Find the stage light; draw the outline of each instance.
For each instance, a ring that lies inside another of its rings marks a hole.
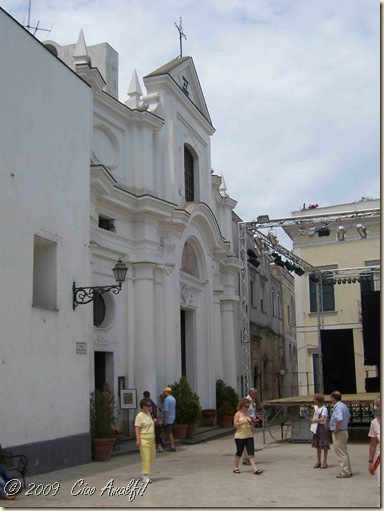
[[[289,261],[287,259],[284,264],[285,264],[286,269],[289,271],[294,271],[295,269],[295,265]]]
[[[345,235],[347,231],[346,230],[343,226],[339,226],[337,229],[337,234],[336,234],[338,242],[339,241],[345,241]]]
[[[303,276],[305,273],[305,272],[302,268],[298,267],[295,267],[295,270],[294,270],[297,275],[299,276]]]
[[[282,261],[281,256],[275,253],[272,253],[272,255],[274,258],[274,263],[279,266],[285,268],[285,262]]]
[[[257,235],[254,235],[254,241],[257,246],[257,247],[261,249],[263,245],[263,241],[261,237]]]
[[[269,215],[259,215],[257,218],[257,222],[260,223],[267,223],[271,220],[269,220]]]
[[[316,236],[316,235],[318,232],[318,227],[313,226],[308,229],[308,237],[312,238],[312,237]]]
[[[330,235],[330,229],[328,227],[324,226],[322,226],[318,231],[318,236],[321,237],[325,237]]]
[[[261,263],[260,262],[257,258],[257,256],[255,252],[251,249],[248,249],[247,252],[248,257],[247,262],[249,263],[256,268],[260,266]]]
[[[357,224],[357,226],[356,227],[359,234],[362,239],[367,238],[367,231],[363,224]]]
[[[319,279],[317,275],[312,273],[312,274],[309,275],[309,278],[312,282],[317,283],[319,282]]]
[[[279,241],[274,230],[270,230],[268,233],[268,237],[272,245],[275,246],[279,243]]]
[[[352,280],[349,276],[348,281],[349,284],[352,283]]]

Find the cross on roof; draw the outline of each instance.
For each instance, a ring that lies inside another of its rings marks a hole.
[[[183,31],[182,24],[182,19],[180,16],[180,22],[179,20],[180,25],[177,25],[176,21],[175,23],[174,21],[174,26],[178,29],[179,33],[180,47],[180,53],[179,57],[182,57],[182,38],[184,37],[185,41],[187,38]]]

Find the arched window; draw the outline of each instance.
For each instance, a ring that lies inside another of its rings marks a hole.
[[[99,327],[103,322],[105,318],[106,312],[105,302],[103,296],[100,294],[96,292],[95,297],[93,303],[93,311],[94,321],[93,319],[94,326]]]
[[[184,166],[185,188],[185,199],[188,203],[194,201],[195,196],[194,191],[194,159],[192,154],[187,147],[184,147]]]

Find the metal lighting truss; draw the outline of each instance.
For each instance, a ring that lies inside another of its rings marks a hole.
[[[308,272],[314,275],[316,282],[319,363],[319,374],[320,392],[323,392],[323,375],[321,341],[321,331],[324,327],[323,314],[323,292],[322,287],[332,280],[332,283],[353,283],[365,278],[380,279],[380,266],[323,270],[314,267],[279,244],[273,245],[268,237],[258,229],[282,227],[288,225],[296,225],[301,228],[308,224],[316,224],[327,225],[333,222],[338,222],[343,219],[354,219],[359,222],[367,218],[380,216],[380,208],[374,208],[356,211],[348,211],[325,214],[312,214],[286,218],[270,219],[267,215],[259,216],[257,221],[238,223],[239,242],[240,288],[241,320],[241,334],[244,380],[246,393],[251,386],[251,359],[250,336],[248,294],[248,285],[249,279],[247,259],[247,235],[252,238],[259,237],[262,241],[262,251],[270,257],[270,251],[283,255],[293,263]]]
[[[300,227],[304,224],[323,224],[327,225],[333,222],[336,222],[343,219],[354,219],[358,222],[360,222],[367,218],[381,215],[380,214],[380,208],[371,208],[373,209],[368,209],[352,211],[348,211],[329,213],[301,215],[296,217],[290,217],[273,219],[269,219],[268,215],[259,216],[257,220],[247,223],[247,229],[250,231],[262,228],[268,228],[283,227],[287,225],[296,225]]]
[[[252,236],[258,236],[262,241],[262,251],[267,255],[270,251],[278,253],[284,256],[296,265],[310,273],[315,274],[318,278],[316,283],[317,293],[318,327],[319,351],[319,376],[321,391],[323,387],[321,346],[320,337],[320,330],[322,327],[323,308],[322,295],[322,284],[321,271],[311,265],[280,245],[274,245],[270,242],[269,238],[249,223],[238,223],[239,245],[240,289],[241,325],[241,337],[242,351],[243,373],[243,380],[246,394],[251,386],[251,353],[250,334],[248,293],[249,273],[247,259],[247,237]]]

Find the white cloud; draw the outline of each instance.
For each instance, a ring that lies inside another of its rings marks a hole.
[[[271,217],[286,216],[306,203],[317,203],[321,206],[353,201],[364,195],[379,197],[379,48],[380,30],[379,3],[375,0],[170,0],[148,0],[144,3],[137,0],[41,0],[32,2],[31,25],[40,19],[40,27],[48,28],[55,23],[48,37],[63,45],[76,42],[79,32],[83,27],[87,45],[107,41],[119,54],[120,99],[124,101],[133,69],[142,77],[179,54],[179,36],[174,24],[182,17],[187,40],[183,42],[183,54],[193,57],[216,132],[212,141],[212,165],[217,173],[223,172],[230,196],[238,201],[237,211],[246,221],[267,212]],[[3,7],[21,23],[26,16],[26,1],[2,0]],[[45,39],[45,33],[39,32],[39,39]]]

